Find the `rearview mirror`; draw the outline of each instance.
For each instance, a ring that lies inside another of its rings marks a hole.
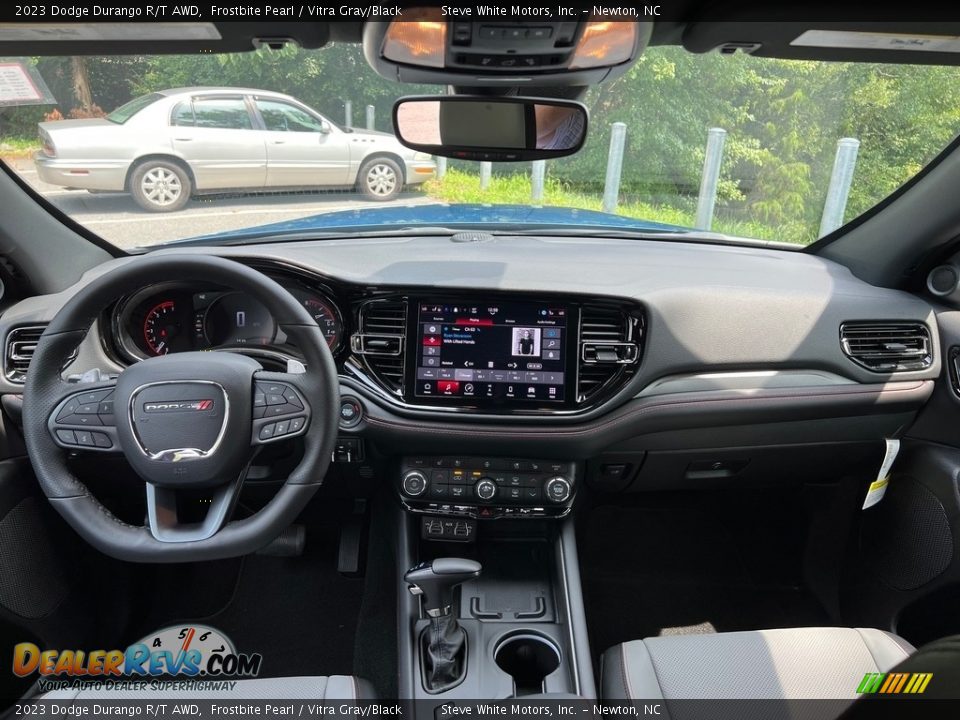
[[[576,153],[582,146],[587,135],[588,113],[582,104],[573,101],[533,98],[457,96],[402,97],[394,106],[393,119],[398,140],[406,147],[434,155],[460,159],[504,162],[558,158]]]

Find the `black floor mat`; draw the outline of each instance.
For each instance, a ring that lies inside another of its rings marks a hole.
[[[309,526],[304,556],[289,558],[251,555],[239,560],[160,568],[148,594],[151,599],[140,620],[130,634],[135,639],[160,628],[182,621],[200,622],[217,628],[231,638],[240,652],[260,652],[264,658],[261,676],[353,674],[353,650],[364,585],[364,580],[344,577],[337,572],[338,537],[336,526]],[[175,596],[168,598],[161,579],[169,575]]]
[[[588,626],[595,658],[616,643],[658,635],[815,625],[827,622],[825,613],[803,587],[799,577],[802,553],[802,524],[792,511],[763,505],[755,508],[710,502],[708,498],[698,497],[629,506],[599,506],[589,510],[579,529],[581,566]]]

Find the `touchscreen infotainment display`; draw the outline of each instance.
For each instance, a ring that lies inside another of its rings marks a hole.
[[[570,337],[570,308],[564,305],[511,301],[482,302],[470,299],[464,301],[419,301],[417,305],[416,372],[413,394],[418,398],[452,398],[513,404],[565,402],[569,380],[567,364],[568,352],[574,339]]]

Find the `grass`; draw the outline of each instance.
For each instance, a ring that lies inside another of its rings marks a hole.
[[[38,140],[19,137],[4,137],[0,136],[0,157],[10,157],[15,158],[32,156],[33,153],[40,149],[40,145]]]
[[[480,188],[479,175],[449,168],[444,178],[428,181],[423,188],[430,197],[449,203],[473,203],[530,205],[531,193],[530,175],[526,174],[494,175],[486,191]],[[712,231],[742,237],[807,244],[814,239],[815,233],[801,224],[775,227],[756,222],[725,218],[717,213]],[[667,204],[649,203],[633,199],[628,199],[617,206],[617,215],[693,228],[695,222],[695,207],[685,208]],[[570,184],[547,175],[542,205],[601,211],[601,197],[597,194],[576,191]]]

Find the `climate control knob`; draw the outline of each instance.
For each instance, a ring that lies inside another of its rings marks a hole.
[[[571,485],[565,478],[558,476],[547,480],[544,486],[544,493],[547,499],[552,502],[559,503],[565,502],[571,497]]]
[[[495,497],[497,490],[497,486],[494,481],[488,478],[481,478],[476,484],[474,489],[477,498],[486,501],[491,500]]]
[[[426,492],[428,482],[425,475],[421,471],[411,470],[406,473],[403,477],[401,485],[403,492],[410,497],[418,497]]]

